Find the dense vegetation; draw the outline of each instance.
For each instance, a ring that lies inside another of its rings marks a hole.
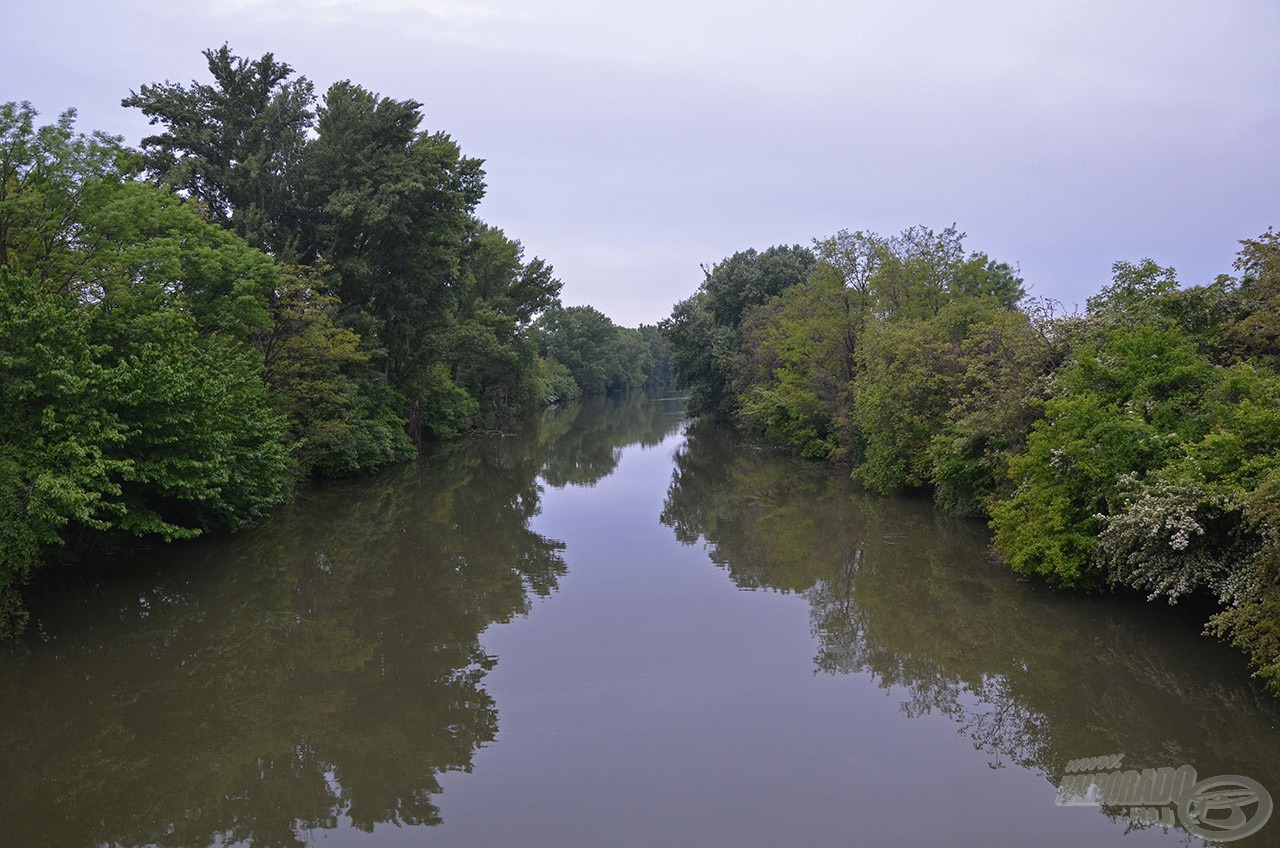
[[[1181,288],[1173,270],[1148,261],[1115,264],[1113,280],[1078,314],[1064,314],[1051,302],[1026,299],[1022,281],[1008,265],[964,250],[962,233],[914,227],[895,237],[843,231],[808,248],[796,246],[738,253],[710,269],[698,293],[676,305],[663,330],[672,343],[675,380],[689,390],[692,412],[722,416],[811,457],[847,461],[855,479],[874,492],[927,491],[950,512],[990,517],[996,550],[1014,569],[1062,587],[1134,590],[1173,602],[1191,595],[1210,595],[1220,606],[1207,627],[1247,651],[1261,676],[1280,692],[1280,335],[1280,234],[1244,241],[1234,271],[1206,285]]]
[[[18,586],[45,560],[138,536],[170,540],[253,523],[304,475],[356,475],[413,455],[417,444],[472,429],[508,428],[537,407],[586,394],[662,386],[666,372],[665,341],[655,328],[623,329],[590,307],[562,308],[552,267],[475,214],[485,188],[481,161],[464,155],[449,135],[421,130],[421,103],[384,98],[345,80],[317,98],[310,82],[268,54],[255,61],[237,58],[226,46],[205,52],[212,83],[143,85],[122,102],[145,113],[159,130],[131,151],[120,138],[75,131],[73,110],[43,127],[29,103],[0,105],[0,476],[0,634],[22,624]]]

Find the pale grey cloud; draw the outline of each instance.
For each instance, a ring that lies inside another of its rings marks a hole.
[[[1036,291],[1080,302],[1106,281],[1112,261],[1150,256],[1198,283],[1228,269],[1238,239],[1256,235],[1278,221],[1280,131],[1279,5],[1263,0],[1211,4],[1186,0],[991,2],[799,0],[793,2],[632,0],[592,4],[562,0],[234,0],[192,7],[144,0],[107,4],[53,0],[13,10],[11,28],[22,34],[0,58],[0,99],[32,99],[48,112],[79,104],[85,125],[121,132],[135,142],[145,128],[138,117],[118,108],[119,98],[144,81],[202,77],[200,49],[227,41],[243,56],[271,51],[323,87],[346,77],[392,97],[420,99],[430,126],[450,131],[468,153],[486,158],[490,189],[481,213],[553,263],[564,280],[566,302],[591,302],[625,323],[656,320],[701,280],[700,266],[744,247],[807,241],[844,227],[894,231],[915,223],[967,230],[970,246],[1019,265]]]
[[[232,16],[251,16],[258,20],[277,22],[313,21],[317,19],[330,23],[344,23],[376,15],[390,19],[423,15],[434,20],[457,24],[474,24],[494,21],[499,15],[495,10],[484,5],[460,0],[349,0],[218,0],[208,6],[208,11],[215,15]]]

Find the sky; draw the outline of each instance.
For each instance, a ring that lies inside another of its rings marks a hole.
[[[7,38],[0,56],[0,101],[31,101],[50,123],[67,106],[79,109],[78,129],[108,131],[136,146],[149,129],[142,115],[119,101],[145,82],[209,80],[202,50],[228,43],[236,56],[256,58],[269,51],[323,90],[345,78],[388,97],[423,102],[424,129],[448,131],[467,155],[485,159],[488,190],[478,214],[555,267],[565,305],[592,304],[623,326],[657,322],[701,284],[703,269],[741,249],[809,243],[844,229],[894,234],[911,225],[960,228],[967,248],[1018,267],[1032,294],[1080,306],[1110,280],[1112,263],[1150,258],[1175,268],[1187,286],[1229,273],[1240,242],[1280,224],[1280,4],[1270,0],[973,0],[683,0],[205,0],[15,0],[5,11]]]

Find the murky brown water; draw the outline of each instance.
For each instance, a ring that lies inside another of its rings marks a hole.
[[[1238,654],[1200,635],[1191,617],[1118,599],[1060,596],[989,561],[982,525],[945,518],[925,503],[862,496],[837,468],[802,462],[679,417],[679,403],[633,399],[556,412],[518,437],[468,439],[369,480],[318,485],[258,529],[236,538],[172,546],[139,557],[126,572],[39,603],[32,637],[0,654],[0,845],[788,846],[1201,845],[1190,830],[1230,836],[1259,823],[1263,805],[1225,796],[1210,778],[1232,774],[1280,799],[1280,707],[1251,681]],[[1059,805],[1058,787],[1074,772],[1134,771],[1123,805]],[[1195,768],[1199,794],[1157,805],[1158,769]],[[1231,845],[1280,845],[1280,814]],[[1123,754],[1120,767],[1071,761]],[[1176,823],[1170,830],[1134,822],[1144,816]]]

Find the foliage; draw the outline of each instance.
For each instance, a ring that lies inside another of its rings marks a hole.
[[[1107,331],[1100,342],[1082,345],[1054,381],[1054,396],[1045,405],[1045,418],[1036,424],[1025,451],[1010,464],[1017,491],[992,510],[997,544],[1016,570],[1038,574],[1064,585],[1100,586],[1105,576],[1093,560],[1100,523],[1120,496],[1119,481],[1126,474],[1142,475],[1163,467],[1198,430],[1197,400],[1213,381],[1212,365],[1196,351],[1194,343],[1178,331],[1143,326]]]
[[[1274,691],[1280,691],[1280,472],[1273,468],[1262,477],[1255,488],[1247,494],[1243,511],[1244,527],[1258,541],[1252,556],[1234,563],[1230,603],[1210,619],[1208,631],[1229,640],[1249,655],[1251,664]]]
[[[186,538],[214,528],[233,529],[251,522],[283,497],[289,464],[283,419],[272,410],[258,359],[247,340],[269,320],[265,294],[276,273],[269,259],[200,217],[167,192],[131,180],[131,159],[115,139],[75,135],[68,114],[51,128],[35,129],[30,108],[4,106],[0,168],[8,176],[0,215],[6,242],[0,270],[0,317],[5,407],[0,465],[0,509],[3,513],[4,560],[0,563],[0,594],[11,592],[54,549],[69,545],[69,555],[111,535]]]
[[[716,323],[731,328],[737,327],[750,307],[763,303],[806,279],[816,265],[812,252],[798,245],[772,247],[762,252],[751,249],[734,254],[707,271],[703,287],[707,293],[709,308]]]
[[[256,60],[238,57],[226,46],[205,51],[209,81],[142,85],[121,102],[145,114],[156,130],[131,152],[116,137],[77,134],[72,111],[39,128],[31,104],[0,104],[0,255],[3,382],[6,400],[0,451],[0,606],[21,618],[13,590],[55,549],[71,558],[106,541],[132,536],[174,539],[253,522],[306,474],[357,475],[412,456],[422,438],[447,438],[471,428],[508,427],[540,406],[579,395],[569,360],[590,392],[666,386],[670,372],[667,345],[656,328],[629,331],[604,319],[603,347],[585,355],[564,343],[589,345],[594,330],[549,341],[533,324],[543,312],[558,309],[560,285],[550,265],[474,215],[485,188],[481,161],[464,155],[447,133],[424,130],[420,102],[385,98],[345,79],[317,98],[312,83],[269,53]],[[602,381],[591,384],[596,351],[608,362]],[[539,356],[539,344],[557,347],[559,359]]]
[[[1280,367],[1280,234],[1270,229],[1256,239],[1246,239],[1241,242],[1242,248],[1233,267],[1243,275],[1239,285],[1240,315],[1225,328],[1228,339],[1245,354],[1265,362],[1273,367]]]
[[[120,478],[128,468],[126,460],[114,455],[114,448],[124,441],[126,428],[102,396],[109,372],[99,360],[102,349],[92,343],[90,320],[67,296],[54,293],[34,275],[17,274],[5,265],[0,268],[0,376],[0,394],[6,401],[0,408],[0,601],[8,608],[0,620],[0,632],[21,627],[26,618],[14,591],[40,563],[48,549],[63,542],[61,534],[70,524],[101,530],[109,528],[116,513],[108,501],[120,492]]]
[[[221,48],[203,51],[214,84],[193,81],[188,88],[175,83],[145,84],[122,100],[122,105],[140,109],[152,125],[161,124],[164,131],[142,140],[147,170],[201,205],[212,221],[246,239],[251,245],[284,255],[291,241],[290,217],[297,214],[290,173],[299,161],[313,117],[314,90],[305,77],[290,81],[293,69],[268,53],[256,61],[235,57],[225,43]]]
[[[541,403],[548,406],[577,399],[581,395],[581,391],[568,368],[558,360],[538,358],[538,377]]]
[[[762,252],[751,249],[734,254],[704,272],[705,278],[697,294],[675,306],[671,316],[661,327],[672,348],[671,363],[674,385],[689,391],[689,409],[696,414],[732,415],[739,404],[731,387],[735,370],[734,360],[740,345],[739,328],[753,307],[757,307],[807,279],[817,265],[813,252],[798,246],[773,246]]]
[[[585,396],[620,393],[635,390],[661,391],[669,384],[670,362],[665,341],[655,327],[633,328],[618,327],[604,314],[588,305],[548,309],[538,320],[535,327],[539,335],[540,355],[555,367],[549,374],[562,385],[555,397],[571,397],[579,393]],[[564,387],[562,375],[567,375],[576,384],[575,394],[562,394],[570,390]]]
[[[335,299],[321,310],[330,329],[310,331],[303,344],[316,356],[328,345],[329,364],[322,367],[313,392],[327,396],[326,403],[295,415],[299,465],[331,473],[358,472],[404,456],[404,442],[391,431],[399,420],[409,440],[446,438],[468,428],[502,426],[538,406],[540,393],[532,321],[542,310],[558,305],[559,283],[549,265],[537,257],[526,261],[520,244],[474,217],[485,187],[481,161],[466,156],[447,133],[424,131],[420,102],[383,97],[347,79],[332,85],[318,101],[311,83],[268,53],[258,60],[239,59],[226,47],[205,51],[212,83],[144,85],[123,102],[140,110],[163,129],[142,142],[151,179],[203,203],[212,220],[271,253],[285,277],[307,276],[306,286]],[[302,386],[295,380],[282,406],[298,410]]]
[[[483,427],[505,426],[546,401],[537,361],[537,341],[530,325],[541,311],[557,306],[561,284],[547,264],[537,258],[525,263],[522,244],[509,238],[500,230],[480,223],[469,237],[464,255],[455,322],[448,337],[449,362],[455,383],[477,401]]]
[[[709,297],[705,291],[700,291],[674,306],[670,317],[662,323],[661,328],[671,347],[671,366],[674,385],[688,392],[687,407],[691,414],[724,415],[731,407],[732,398],[729,389],[731,375],[731,360],[736,351],[734,330],[715,323],[707,306]]]
[[[750,282],[750,251],[719,264],[696,294],[676,305],[664,327],[678,384],[689,388],[691,412],[723,415],[808,457],[847,460],[854,478],[873,491],[931,490],[938,504],[955,513],[990,516],[995,547],[1010,567],[1062,587],[1135,590],[1174,602],[1189,595],[1208,595],[1221,606],[1210,627],[1249,652],[1261,675],[1280,681],[1280,568],[1275,537],[1280,463],[1280,237],[1272,231],[1243,243],[1234,278],[1223,275],[1205,286],[1181,288],[1174,271],[1149,260],[1115,263],[1112,281],[1089,301],[1086,315],[1063,315],[1051,301],[1030,301],[1011,266],[963,249],[963,233],[912,226],[895,237],[846,230],[814,242],[815,268],[803,279],[777,289]]]
[[[646,392],[652,394],[659,394],[670,390],[673,385],[672,351],[670,343],[659,325],[640,324],[634,331],[624,327],[624,332],[635,334],[638,338],[643,364],[644,382],[641,388]]]
[[[1032,426],[1042,413],[1049,375],[1064,354],[1063,345],[1046,332],[1044,325],[1025,312],[986,308],[968,329],[957,350],[959,372],[950,390],[952,401],[946,422],[931,440],[928,447],[936,502],[946,510],[963,515],[984,515],[995,501],[1013,494],[1009,479],[1009,462],[1023,451]]]
[[[840,448],[836,430],[847,408],[855,342],[858,329],[857,312],[850,302],[855,296],[825,265],[804,284],[789,288],[778,300],[755,307],[742,324],[742,342],[735,362],[734,389],[741,399],[738,420],[741,424],[798,449],[804,457],[832,457]]]

